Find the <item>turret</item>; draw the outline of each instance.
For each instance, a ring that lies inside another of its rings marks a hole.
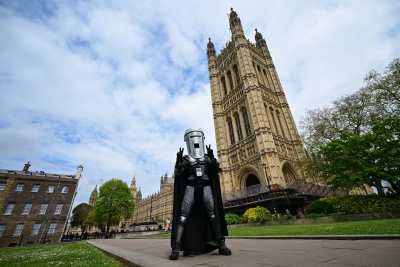
[[[231,7],[231,11],[229,15],[229,19],[230,29],[232,33],[232,36],[239,35],[243,35],[244,38],[244,34],[242,26],[241,21],[237,13]],[[232,39],[235,40],[235,38]]]
[[[265,57],[269,59],[271,57],[265,40],[260,32],[259,33],[257,29],[255,29],[255,37],[256,47],[262,50]]]

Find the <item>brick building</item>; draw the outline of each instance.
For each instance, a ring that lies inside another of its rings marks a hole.
[[[22,171],[0,169],[0,247],[39,243],[57,242],[61,239],[75,194],[79,179],[83,170],[83,166],[78,166],[76,174],[72,175],[67,175],[46,173],[42,171],[38,172],[33,172],[29,171],[30,164],[28,162]]]

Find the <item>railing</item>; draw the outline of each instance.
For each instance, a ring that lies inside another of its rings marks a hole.
[[[245,188],[245,189],[237,191],[226,193],[224,195],[224,201],[228,201],[236,199],[244,198],[256,195],[264,192],[268,192],[269,190],[268,186],[266,185],[256,184],[258,185],[253,185]]]

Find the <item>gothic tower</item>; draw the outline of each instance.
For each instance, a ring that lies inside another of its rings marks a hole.
[[[265,40],[260,32],[255,31],[255,45],[245,38],[240,18],[232,8],[228,18],[232,38],[217,56],[213,43],[209,40],[207,47],[208,65],[218,157],[221,164],[221,185],[225,198],[232,193],[248,189],[250,186],[259,185],[271,189],[278,187],[284,187],[298,179],[302,179],[302,173],[298,165],[299,160],[304,156],[304,150],[277,73]]]
[[[98,195],[97,189],[97,185],[96,185],[92,192],[91,192],[89,200],[89,205],[93,207],[95,206],[97,199],[97,193]]]

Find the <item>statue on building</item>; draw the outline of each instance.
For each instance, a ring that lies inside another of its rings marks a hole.
[[[225,244],[225,236],[228,235],[224,214],[221,192],[218,173],[219,169],[219,164],[214,155],[211,146],[204,147],[204,132],[200,129],[189,129],[185,131],[184,138],[188,151],[188,155],[183,156],[184,149],[180,147],[176,160],[175,169],[173,211],[171,242],[172,251],[170,257],[171,261],[179,258],[179,252],[183,251],[185,255],[208,253],[213,250],[218,249],[220,255],[231,255],[231,251]]]

